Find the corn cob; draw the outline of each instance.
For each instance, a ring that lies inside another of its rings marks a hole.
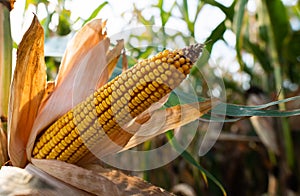
[[[174,88],[179,85],[189,72],[193,64],[197,59],[202,49],[202,44],[197,44],[186,48],[172,51],[164,50],[153,57],[139,62],[134,66],[112,80],[97,90],[86,99],[60,118],[41,134],[35,143],[32,154],[34,158],[43,159],[55,159],[65,161],[71,163],[75,163],[87,153],[89,148],[101,140],[105,135],[111,138],[116,135],[121,138],[123,134],[134,134],[123,131],[122,126],[141,113],[170,92]],[[117,141],[113,141],[120,145],[125,145]]]

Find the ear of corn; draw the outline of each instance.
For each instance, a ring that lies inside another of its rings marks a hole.
[[[34,148],[32,153],[34,158],[45,159],[57,159],[71,163],[75,163],[87,153],[89,148],[97,144],[105,135],[112,139],[116,134],[122,136],[122,134],[133,134],[121,129],[125,124],[148,108],[153,104],[169,93],[174,88],[179,85],[189,72],[193,64],[197,59],[203,45],[197,44],[184,49],[171,51],[164,50],[153,57],[140,62],[97,90],[86,99],[60,118],[41,134],[35,143]],[[123,143],[115,141],[119,145],[125,145],[127,142]]]

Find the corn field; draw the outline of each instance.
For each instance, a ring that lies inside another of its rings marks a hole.
[[[88,12],[78,1],[59,0],[55,1],[12,1],[0,1],[0,162],[0,195],[238,195],[300,195],[300,161],[299,157],[300,143],[300,0],[229,0],[217,1],[213,0],[189,1],[185,0],[125,1],[87,1]],[[17,14],[22,17],[15,20]]]

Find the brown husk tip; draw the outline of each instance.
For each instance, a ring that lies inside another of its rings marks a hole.
[[[14,166],[23,167],[26,165],[27,161],[25,153],[26,147],[33,123],[38,112],[38,109],[43,98],[46,84],[46,66],[44,60],[44,31],[35,15],[31,25],[24,35],[21,42],[18,47],[16,67],[15,69],[11,86],[8,117],[8,147],[10,158]]]

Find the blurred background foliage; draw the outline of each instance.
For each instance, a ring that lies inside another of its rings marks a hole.
[[[224,81],[226,92],[222,92],[218,87],[212,93],[217,96],[226,95],[226,102],[245,105],[250,104],[260,104],[285,98],[300,95],[300,0],[227,0],[222,1],[208,0],[197,1],[177,0],[154,0],[143,5],[138,1],[132,1],[132,9],[125,11],[118,16],[123,18],[126,23],[121,26],[141,26],[145,28],[147,33],[137,34],[130,30],[126,46],[129,61],[129,65],[133,65],[136,59],[144,58],[164,48],[172,48],[197,42],[206,43],[206,49],[196,66],[202,71],[192,70],[190,78],[200,98],[209,96],[209,90],[203,78],[203,73],[209,72]],[[199,143],[201,135],[207,128],[207,123],[200,123],[199,131],[187,150],[198,162],[218,179],[224,187],[229,195],[257,195],[277,193],[279,195],[300,194],[300,160],[299,156],[300,140],[300,120],[298,116],[289,118],[247,118],[237,122],[225,123],[222,132],[213,148],[203,157],[198,156]],[[101,15],[101,11],[112,5],[112,1],[100,1],[87,18],[71,18],[72,10],[68,6],[71,1],[63,0],[50,1],[42,0],[26,0],[25,10],[34,8],[45,31],[45,44],[48,79],[54,80],[60,63],[60,58],[68,41],[75,31],[90,20]],[[214,183],[209,183],[208,188],[201,178],[201,172],[189,162],[180,157],[171,163],[161,168],[141,173],[133,173],[141,176],[153,184],[178,193],[182,191],[190,191],[190,195],[217,195],[222,194]],[[216,23],[209,11],[217,9],[220,14],[216,24],[212,29],[208,29],[205,36],[199,36],[202,26],[201,21]],[[167,141],[165,136],[161,136],[140,146],[144,150],[158,146]],[[299,100],[285,104],[279,104],[279,110],[300,108]],[[121,7],[125,1],[117,1]],[[270,146],[276,146],[277,152]]]

